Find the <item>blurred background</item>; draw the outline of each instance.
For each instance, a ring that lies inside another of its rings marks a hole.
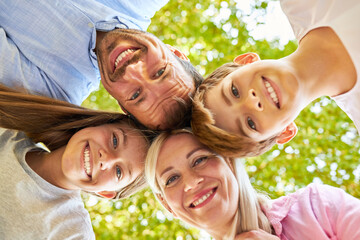
[[[205,77],[223,63],[232,61],[239,54],[252,51],[258,53],[262,59],[276,59],[290,54],[296,49],[297,45],[288,22],[280,9],[278,1],[236,0],[170,0],[153,18],[148,30],[164,42],[178,48],[188,56],[194,65]],[[246,159],[246,166],[252,182],[256,189],[267,192],[272,199],[292,192],[312,182],[319,182],[342,188],[355,197],[360,198],[360,137],[353,123],[341,109],[329,98],[323,97],[306,108],[295,121],[299,129],[297,136],[287,144],[274,146],[271,151],[259,157]],[[206,233],[193,228],[169,216],[157,202],[149,189],[145,190],[125,200],[114,201],[102,200],[86,194],[83,195],[85,205],[90,214],[97,239],[174,239],[178,240],[201,239],[211,239]],[[83,105],[90,108],[120,111],[114,100],[102,87],[86,100]]]

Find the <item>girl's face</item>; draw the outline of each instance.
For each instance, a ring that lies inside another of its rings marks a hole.
[[[145,155],[148,145],[143,135],[137,130],[125,123],[109,124],[82,129],[72,136],[67,145],[62,156],[61,167],[64,177],[69,189],[80,189],[91,192],[108,191],[117,191],[130,183],[143,172]]]
[[[159,197],[165,207],[177,217],[185,221],[190,224],[203,229],[210,229],[216,227],[222,226],[232,221],[235,215],[238,204],[239,189],[237,181],[232,171],[223,158],[217,156],[200,143],[192,134],[185,133],[181,133],[168,138],[162,147],[160,151],[156,168],[156,179],[160,187],[163,194]]]

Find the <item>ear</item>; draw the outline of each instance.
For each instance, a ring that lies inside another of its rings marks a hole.
[[[190,61],[186,55],[182,52],[176,48],[168,44],[165,45],[170,49],[171,53],[172,52],[178,57],[182,59],[190,62]]]
[[[114,191],[99,191],[101,192],[97,192],[95,193],[105,198],[112,199],[116,196],[116,192]]]
[[[240,65],[244,65],[255,62],[260,60],[260,59],[259,55],[255,53],[250,52],[237,56],[233,61],[233,62]]]
[[[276,141],[277,144],[284,144],[290,141],[296,135],[298,130],[296,124],[293,122],[289,124],[278,137]]]
[[[177,217],[177,215],[175,214],[167,203],[166,201],[160,193],[157,193],[155,194],[156,196],[164,207],[175,217]]]

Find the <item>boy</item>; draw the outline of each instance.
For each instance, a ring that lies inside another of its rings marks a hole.
[[[192,125],[194,133],[201,138],[202,142],[220,153],[239,156],[253,156],[261,154],[267,150],[275,143],[283,144],[291,140],[297,134],[297,128],[293,121],[304,107],[314,100],[322,96],[331,96],[354,122],[357,128],[360,129],[360,112],[357,106],[360,99],[360,85],[357,80],[360,69],[360,30],[354,23],[360,21],[360,3],[353,0],[342,1],[338,0],[328,1],[321,0],[311,1],[281,0],[281,5],[291,24],[299,43],[298,49],[290,55],[278,60],[262,60],[254,53],[243,54],[234,59],[234,64],[225,64],[209,76],[199,89],[194,99],[194,104]]]

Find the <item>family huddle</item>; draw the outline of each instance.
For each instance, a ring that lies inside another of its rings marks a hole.
[[[313,183],[288,195],[275,199],[255,190],[246,171],[246,157],[258,156],[268,151],[276,144],[285,144],[295,137],[298,130],[294,121],[311,102],[323,96],[330,96],[360,130],[360,84],[358,80],[360,69],[360,28],[356,23],[360,22],[360,2],[353,0],[280,0],[281,7],[290,23],[298,42],[297,50],[284,58],[261,60],[258,53],[237,53],[233,61],[220,66],[207,76],[202,76],[183,52],[145,31],[154,15],[168,0],[32,0],[5,0],[0,2],[0,152],[2,164],[0,171],[1,188],[0,239],[95,239],[89,214],[85,208],[80,193],[84,191],[100,198],[123,199],[147,187],[151,189],[155,197],[169,214],[199,229],[205,230],[215,239],[321,240],[332,239],[360,239],[360,200],[341,189],[327,185]],[[123,113],[91,109],[80,106],[90,93],[98,89],[100,82],[109,94],[116,99]]]

